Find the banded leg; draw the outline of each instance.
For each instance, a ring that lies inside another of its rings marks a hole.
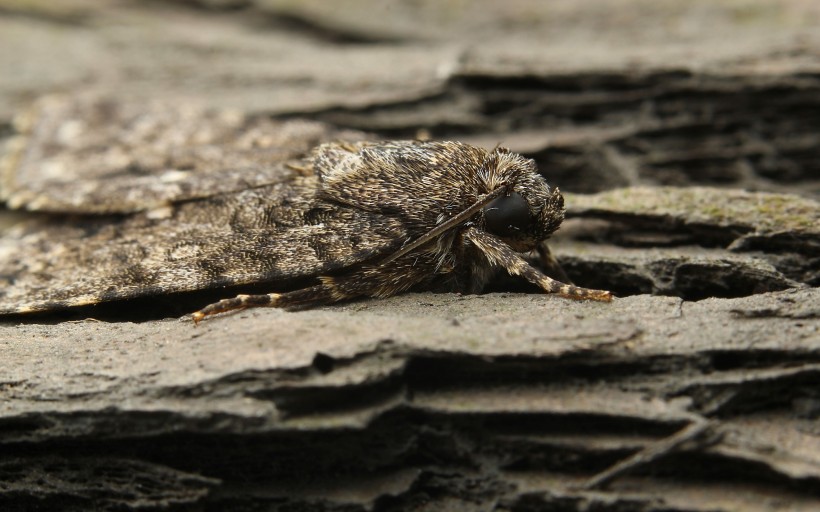
[[[285,293],[275,293],[255,295],[239,295],[233,298],[224,299],[206,306],[202,309],[191,314],[196,325],[205,317],[230,311],[242,310],[253,307],[286,307],[311,304],[316,305],[333,301],[331,290],[324,283],[316,286]]]
[[[530,265],[504,242],[493,235],[480,230],[474,227],[469,227],[465,232],[465,237],[483,252],[491,264],[505,268],[509,274],[521,276],[549,293],[557,294],[567,298],[583,300],[612,301],[612,294],[607,291],[582,288],[552,279]]]
[[[320,284],[307,288],[284,293],[275,293],[259,295],[241,295],[211,304],[192,314],[193,321],[197,323],[208,316],[226,312],[254,307],[276,307],[315,306],[364,296],[387,297],[407,290],[418,283],[430,277],[435,268],[435,253],[412,253],[385,266],[365,266],[339,277],[319,276]]]

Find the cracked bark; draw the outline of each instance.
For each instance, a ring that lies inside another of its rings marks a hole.
[[[552,250],[577,284],[616,291],[621,297],[611,304],[576,303],[526,292],[520,283],[500,279],[491,294],[476,296],[416,294],[301,312],[248,311],[194,327],[174,319],[65,322],[56,317],[0,323],[0,505],[3,509],[342,510],[815,510],[820,502],[820,400],[820,334],[818,168],[818,15],[810,3],[668,4],[585,2],[583,6],[551,5],[547,14],[521,0],[499,11],[493,2],[458,11],[379,9],[363,0],[332,16],[312,2],[212,1],[136,5],[74,1],[2,5],[0,46],[19,50],[0,53],[1,68],[27,71],[0,75],[0,135],[7,141],[16,136],[12,117],[39,94],[58,90],[143,108],[148,104],[199,104],[249,120],[241,129],[275,133],[280,122],[303,117],[335,124],[343,138],[363,129],[379,138],[428,134],[492,147],[500,142],[536,159],[548,179],[567,193],[569,217]],[[304,151],[310,137],[298,141],[283,136],[285,150]],[[30,171],[14,182],[33,187]]]

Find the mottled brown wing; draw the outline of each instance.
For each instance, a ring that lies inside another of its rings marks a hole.
[[[110,217],[43,221],[13,230],[0,240],[0,314],[8,314],[52,310],[116,300],[245,284],[310,277],[337,270],[392,251],[405,242],[407,235],[399,219],[315,199],[316,178],[308,176],[285,183],[174,205],[165,210],[136,214],[123,218]]]
[[[17,134],[6,146],[0,166],[0,196],[11,208],[53,212],[90,213],[125,213],[151,209],[179,201],[212,196],[280,182],[288,177],[286,162],[302,156],[319,143],[340,140],[360,140],[368,138],[362,132],[335,129],[324,124],[306,120],[275,121],[264,117],[248,117],[237,112],[210,110],[178,103],[126,103],[81,96],[48,96],[39,100],[15,120]]]
[[[317,144],[337,140],[362,140],[367,135],[305,120],[275,121],[261,117],[251,118],[235,112],[207,110],[184,104],[135,104],[81,96],[52,96],[41,99],[15,121],[16,134],[4,148],[0,168],[0,198],[13,208],[56,213],[11,230],[0,239],[0,314],[39,311],[146,296],[321,275],[387,252],[407,238],[399,220],[315,199],[318,182],[309,162],[301,159]]]

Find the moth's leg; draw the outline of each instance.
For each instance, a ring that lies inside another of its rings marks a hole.
[[[568,276],[552,253],[546,241],[542,241],[537,247],[537,251],[539,255],[539,260],[546,273],[567,284],[573,284],[571,280]]]
[[[299,305],[317,305],[334,301],[332,291],[326,284],[322,284],[290,292],[255,295],[239,295],[233,298],[225,299],[211,304],[192,314],[193,321],[197,323],[208,316],[226,312],[245,309],[253,307],[287,307]]]
[[[408,255],[385,266],[364,266],[348,274],[336,277],[319,276],[320,284],[311,287],[289,292],[258,295],[240,295],[211,304],[192,314],[193,321],[197,323],[208,316],[226,312],[254,307],[276,307],[315,306],[364,296],[387,297],[407,290],[416,284],[430,277],[435,268],[434,255],[413,253]]]
[[[500,239],[495,236],[471,226],[465,232],[465,237],[483,252],[491,264],[505,268],[512,275],[518,275],[526,279],[549,293],[554,293],[572,299],[608,301],[612,299],[611,293],[607,291],[582,288],[552,279],[530,265],[519,255]]]

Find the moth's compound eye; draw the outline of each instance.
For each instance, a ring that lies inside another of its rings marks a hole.
[[[524,197],[514,191],[508,196],[502,196],[495,199],[483,208],[485,220],[485,229],[489,232],[501,237],[509,237],[526,231],[532,222],[528,204]]]

